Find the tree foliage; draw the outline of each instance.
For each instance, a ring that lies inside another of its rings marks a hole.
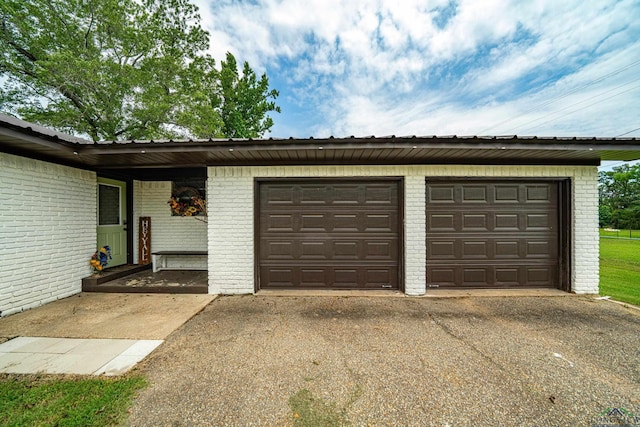
[[[217,98],[220,102],[217,106],[220,110],[224,126],[223,130],[226,136],[240,138],[253,138],[258,137],[273,126],[273,120],[266,113],[272,111],[280,112],[280,108],[273,102],[279,94],[277,90],[269,90],[268,77],[264,73],[259,80],[247,62],[244,63],[242,74],[239,74],[236,59],[231,53],[227,53],[226,60],[221,62],[220,83],[219,87],[221,92]]]
[[[224,96],[221,77],[224,72],[216,69],[214,60],[206,52],[209,47],[209,34],[201,28],[197,7],[183,0],[5,0],[0,5],[0,74],[7,78],[0,94],[0,109],[18,116],[60,130],[89,135],[93,140],[116,140],[188,136],[201,137],[221,137],[235,129],[224,121],[222,106],[227,103],[218,96]],[[274,121],[265,117],[267,112],[276,110],[275,104],[254,97],[254,102],[266,104],[262,117],[252,116],[259,124],[256,137],[269,130]],[[275,99],[278,92],[259,92]],[[244,75],[254,73],[246,63]],[[268,79],[264,76],[258,83],[268,85]]]
[[[599,176],[600,222],[601,226],[611,226],[615,228],[640,228],[640,164],[631,165],[625,164],[614,168],[610,171],[600,171]]]

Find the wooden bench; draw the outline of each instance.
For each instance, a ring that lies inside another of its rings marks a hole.
[[[200,267],[168,267],[168,259],[173,256],[178,257],[208,256],[208,251],[159,251],[152,253],[152,268],[154,273],[161,270],[207,270],[206,263],[204,268]]]

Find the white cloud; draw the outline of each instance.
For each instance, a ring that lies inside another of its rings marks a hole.
[[[581,0],[524,2],[517,0],[461,0],[451,4],[448,0],[354,0],[296,0],[212,1],[198,0],[204,24],[212,35],[212,54],[219,59],[229,50],[241,61],[248,60],[253,68],[287,84],[277,89],[313,117],[313,129],[300,129],[298,133],[309,136],[310,130],[339,136],[349,134],[456,134],[474,133],[505,121],[504,125],[491,127],[496,132],[520,129],[540,134],[610,134],[640,126],[631,113],[639,92],[631,91],[606,99],[615,87],[631,77],[623,73],[549,103],[553,99],[633,61],[640,47],[636,39],[640,31],[640,10],[636,0]],[[274,120],[283,122],[281,130],[289,132],[297,128],[285,111]],[[584,100],[590,97],[597,103],[591,106]]]

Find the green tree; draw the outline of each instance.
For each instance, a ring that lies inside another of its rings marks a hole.
[[[599,225],[601,228],[610,226],[612,222],[612,212],[610,207],[606,205],[600,204],[599,209]]]
[[[240,138],[255,138],[262,135],[273,126],[273,119],[266,114],[271,111],[281,112],[279,107],[273,102],[279,94],[277,90],[269,90],[268,77],[264,73],[259,80],[246,61],[243,66],[242,75],[239,74],[237,63],[235,58],[231,53],[227,53],[226,60],[221,62],[219,93],[217,97],[218,102],[214,105],[219,108],[223,122],[223,129],[226,136]]]
[[[608,205],[614,210],[629,208],[635,202],[639,200],[640,192],[640,164],[631,165],[627,164],[622,165],[615,167],[610,171],[603,171],[599,173],[599,194],[601,203]]]
[[[72,133],[89,135],[93,140],[111,140],[186,137],[223,137],[227,132],[220,107],[221,79],[213,58],[206,54],[210,36],[201,26],[197,7],[184,0],[4,0],[0,5],[0,73],[6,80],[0,93],[0,109],[27,120]],[[265,120],[263,116],[259,122],[268,124],[259,128],[264,133],[274,122]]]
[[[612,216],[612,224],[614,224],[615,228],[622,229],[627,229],[631,230],[640,228],[640,204],[636,204],[626,209],[620,210],[615,211]]]
[[[640,205],[640,164],[631,165],[625,164],[614,168],[610,171],[603,171],[599,173],[599,196],[601,217],[601,225],[603,218],[602,214],[606,211],[610,214],[610,224],[603,225],[610,225],[616,228],[628,228],[631,226],[635,227],[637,222],[636,219]]]

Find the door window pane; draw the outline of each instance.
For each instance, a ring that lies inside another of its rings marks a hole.
[[[98,189],[99,195],[98,199],[99,207],[98,205],[99,215],[98,221],[99,225],[120,225],[120,187],[114,186],[99,184]]]

